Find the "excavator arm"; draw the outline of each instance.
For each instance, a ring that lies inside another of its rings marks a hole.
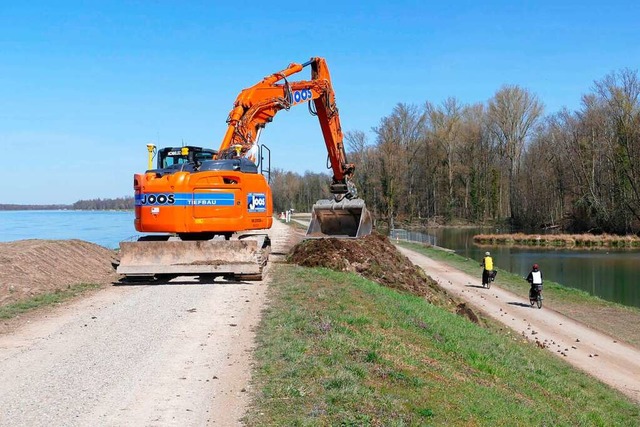
[[[219,149],[218,159],[238,156],[247,157],[255,162],[255,153],[261,130],[269,123],[278,112],[306,102],[309,103],[310,112],[318,117],[333,174],[330,190],[338,200],[344,197],[351,199],[357,196],[355,188],[350,181],[355,169],[354,165],[347,162],[338,110],[328,68],[323,58],[314,57],[302,64],[292,63],[285,69],[266,77],[255,85],[241,91],[236,99],[227,120],[228,127]],[[311,66],[311,80],[288,81],[288,77],[301,71],[307,66]]]

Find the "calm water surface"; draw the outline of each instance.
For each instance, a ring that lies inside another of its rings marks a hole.
[[[491,252],[495,264],[500,268],[525,277],[534,263],[538,263],[546,280],[550,280],[571,287],[583,290],[607,300],[633,306],[640,307],[640,251],[616,250],[603,251],[523,248],[513,248],[497,246],[478,246],[473,243],[472,236],[482,233],[490,233],[490,230],[473,228],[441,228],[426,231],[435,238],[436,245],[455,250],[457,254],[481,261],[485,251]],[[479,266],[478,277],[480,277],[481,271]]]
[[[139,234],[133,226],[134,216],[134,211],[96,211],[74,210],[61,210],[59,211],[0,211],[0,242],[28,239],[80,239],[101,245],[110,249],[118,248],[120,241],[135,238]]]

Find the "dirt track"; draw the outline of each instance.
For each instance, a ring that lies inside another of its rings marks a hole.
[[[624,393],[640,404],[640,350],[616,341],[607,335],[597,332],[556,312],[545,307],[541,309],[531,308],[527,301],[494,285],[489,289],[482,288],[479,277],[473,277],[410,250],[399,247],[400,251],[404,254],[415,264],[421,267],[444,288],[452,294],[466,301],[475,309],[483,312],[530,340],[535,341],[563,359]]]
[[[0,336],[0,426],[73,426],[236,425],[247,404],[254,331],[265,303],[266,282],[229,283],[217,281],[198,285],[182,284],[131,286],[110,286],[88,297],[54,310],[42,318],[36,318],[13,333]],[[276,221],[271,231],[275,259],[283,251],[289,228]]]

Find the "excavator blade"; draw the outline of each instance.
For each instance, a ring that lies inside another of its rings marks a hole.
[[[268,237],[264,235],[253,235],[235,240],[210,240],[192,241],[172,240],[167,236],[146,236],[135,242],[120,242],[120,262],[116,271],[127,278],[136,279],[170,278],[180,276],[218,276],[243,280],[261,280],[263,267],[266,263],[270,246]]]
[[[313,205],[312,212],[312,217],[306,234],[306,238],[324,238],[328,237],[343,238],[356,238],[365,236],[370,234],[372,230],[372,218],[362,199],[354,199],[350,200],[344,199],[338,203],[332,200],[320,200]]]

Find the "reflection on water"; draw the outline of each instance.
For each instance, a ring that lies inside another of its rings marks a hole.
[[[583,290],[604,299],[632,306],[640,307],[640,250],[600,250],[596,251],[580,250],[503,247],[497,246],[475,245],[472,239],[474,235],[496,231],[485,228],[439,228],[426,230],[433,237],[436,245],[455,250],[457,254],[480,261],[485,251],[490,251],[497,266],[525,278],[534,262],[539,264],[545,279]],[[479,266],[478,278],[481,272]]]

